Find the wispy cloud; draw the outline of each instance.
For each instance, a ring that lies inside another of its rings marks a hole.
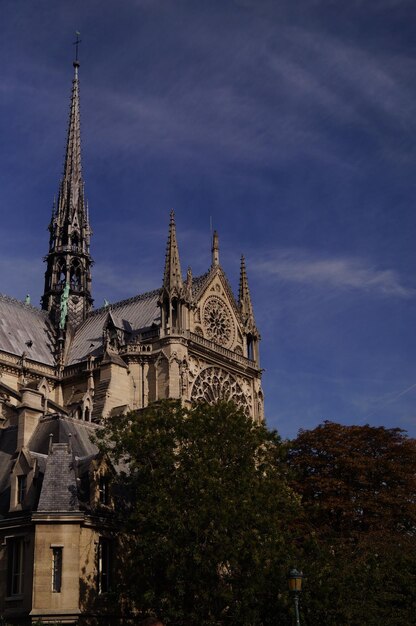
[[[374,51],[366,49],[364,43],[356,44],[325,33],[297,27],[285,29],[282,34],[289,47],[282,56],[280,46],[278,50],[271,48],[267,55],[272,69],[278,73],[288,86],[290,95],[306,105],[315,104],[324,108],[331,116],[348,119],[355,117],[356,121],[364,121],[363,116],[367,107],[384,113],[394,118],[394,123],[402,125],[405,120],[410,121],[410,115],[415,108],[411,85],[402,79],[404,73],[409,72],[413,63],[409,57],[380,50]],[[296,49],[290,44],[296,41]]]
[[[129,84],[129,90],[115,92],[104,85],[97,87],[92,95],[95,102],[100,104],[98,113],[92,123],[107,129],[104,140],[123,152],[134,153],[138,150],[169,157],[174,149],[176,156],[201,160],[211,158],[214,151],[223,160],[260,163],[265,160],[278,161],[303,156],[333,163],[354,160],[354,156],[341,153],[337,135],[331,137],[331,131],[344,132],[348,129],[372,138],[379,149],[392,157],[394,145],[402,144],[401,151],[414,150],[409,142],[405,141],[408,130],[415,127],[415,101],[410,77],[414,70],[412,61],[404,55],[366,49],[362,42],[358,44],[317,30],[274,24],[272,28],[254,21],[252,32],[240,24],[234,29],[232,41],[220,41],[216,55],[228,60],[213,70],[211,31],[208,25],[206,33],[197,29],[198,42],[192,28],[178,34],[178,50],[193,45],[196,59],[191,71],[170,75],[165,68],[144,86]],[[404,139],[401,143],[396,133],[403,133]],[[387,131],[380,134],[380,123]],[[240,50],[237,58],[234,53],[234,48]],[[160,92],[161,81],[165,91]],[[263,44],[258,46],[260,36]]]
[[[279,280],[300,283],[314,287],[327,287],[353,290],[385,296],[404,298],[413,297],[416,293],[414,288],[410,288],[403,283],[400,276],[395,270],[378,268],[372,265],[364,259],[351,257],[318,257],[314,254],[303,250],[279,250],[270,258],[252,262],[253,271],[273,277]]]
[[[28,292],[32,298],[32,302],[36,305],[41,292],[43,273],[44,268],[39,260],[36,256],[26,258],[16,255],[0,256],[0,274],[2,277],[1,291],[19,299],[23,299]]]
[[[101,263],[94,268],[94,295],[97,301],[97,306],[100,306],[100,301],[105,298],[113,302],[158,288],[160,284],[160,277],[153,267],[147,267],[142,263],[136,267],[126,267],[116,263],[107,264]]]

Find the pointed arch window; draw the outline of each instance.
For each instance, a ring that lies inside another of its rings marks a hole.
[[[178,330],[179,308],[178,300],[177,298],[173,298],[171,304],[172,317],[171,324],[173,332]]]
[[[65,264],[63,261],[59,261],[57,267],[57,285],[63,288],[65,284],[66,280],[66,271]]]
[[[77,252],[79,248],[79,237],[77,232],[76,232],[72,234],[71,241],[72,252]]]
[[[254,360],[254,339],[252,335],[248,333],[247,338],[247,358],[251,360]]]
[[[255,334],[249,333],[246,335],[247,351],[247,358],[253,361],[257,361],[258,357],[258,338]]]
[[[81,268],[79,263],[78,262],[74,262],[71,267],[70,274],[70,285],[72,290],[75,291],[81,291]]]

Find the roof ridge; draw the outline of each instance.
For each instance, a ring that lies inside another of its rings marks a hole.
[[[160,293],[160,288],[145,292],[144,292],[123,300],[98,308],[93,310],[88,313],[86,319],[87,319],[103,312],[104,311],[109,311],[127,304],[149,298]],[[209,269],[208,271],[198,276],[193,276],[193,283],[196,283],[209,275],[210,271]]]
[[[197,282],[201,280],[206,278],[210,273],[211,272],[211,268],[204,272],[204,273],[197,276],[193,276],[192,279],[193,282]]]
[[[86,318],[87,319],[105,311],[111,311],[115,308],[118,308],[126,304],[150,298],[152,296],[159,295],[160,289],[155,290],[149,291],[117,302],[116,303],[112,303],[107,306],[103,306],[99,308],[89,312]]]
[[[203,289],[208,282],[211,275],[215,272],[217,267],[220,267],[218,266],[212,266],[212,267],[208,269],[205,273],[193,278],[192,282],[192,286],[196,286],[197,290],[194,294],[194,296],[199,294]]]
[[[20,305],[22,308],[29,309],[39,314],[43,317],[47,318],[49,316],[48,315],[47,311],[41,310],[43,309],[38,308],[31,304],[27,304],[26,302],[19,300],[18,299],[8,295],[0,293],[0,299],[11,303]]]

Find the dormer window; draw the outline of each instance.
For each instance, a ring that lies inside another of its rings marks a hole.
[[[103,475],[99,477],[99,500],[100,504],[106,505],[110,505],[110,500],[109,481],[107,476]]]
[[[17,504],[23,504],[25,498],[27,485],[27,479],[26,475],[21,475],[17,476]]]

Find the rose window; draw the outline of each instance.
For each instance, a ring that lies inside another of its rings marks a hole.
[[[214,296],[209,298],[208,298],[204,306],[203,317],[204,328],[209,339],[220,345],[228,347],[231,343],[233,338],[233,322],[231,313],[226,305],[222,301],[220,298]]]
[[[250,415],[249,408],[246,397],[242,389],[234,377],[228,372],[218,367],[209,367],[202,371],[195,380],[192,390],[191,396],[191,400],[195,402],[202,401],[213,404],[221,400],[232,401],[248,416]]]

